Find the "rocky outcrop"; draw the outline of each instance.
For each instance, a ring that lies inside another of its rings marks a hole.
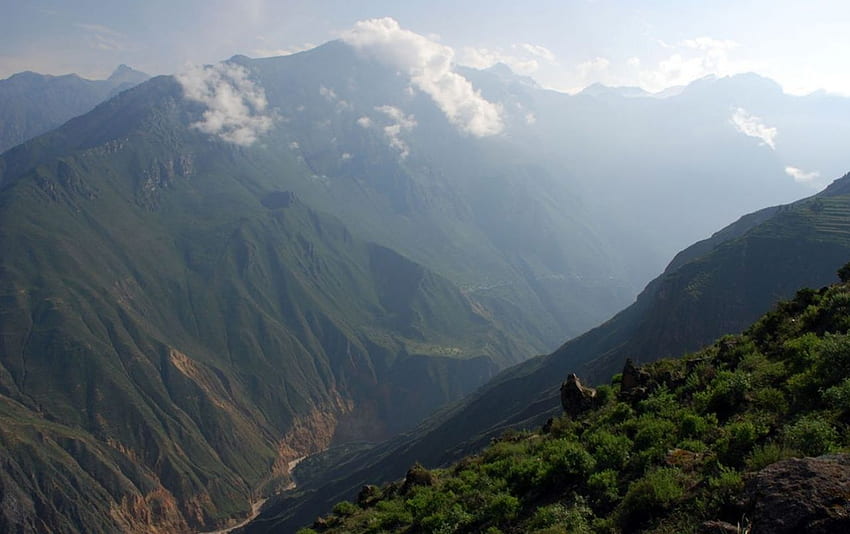
[[[763,469],[747,482],[743,496],[746,515],[751,519],[752,534],[825,534],[843,532],[850,532],[850,454],[823,456],[816,458],[789,459],[775,463]]]
[[[562,383],[560,391],[561,403],[565,413],[572,417],[576,416],[594,408],[598,405],[597,392],[594,388],[583,386],[576,374],[570,374],[565,382]]]
[[[402,494],[408,494],[414,486],[432,486],[434,482],[433,474],[419,463],[417,463],[409,469],[407,473],[401,490]]]
[[[651,375],[646,371],[639,367],[634,365],[633,361],[627,357],[622,373],[620,396],[620,400],[628,401],[645,397],[648,391],[651,380]]]

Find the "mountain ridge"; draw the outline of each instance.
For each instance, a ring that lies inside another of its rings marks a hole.
[[[844,194],[850,178],[847,174],[822,193],[787,206],[768,208],[747,216],[679,254],[671,263],[669,270],[650,283],[635,303],[602,325],[570,341],[549,355],[536,357],[504,371],[462,401],[438,413],[411,432],[344,461],[348,469],[329,469],[349,473],[345,478],[319,476],[303,483],[304,493],[269,502],[258,518],[243,530],[247,533],[273,532],[277,529],[294,529],[307,523],[321,510],[328,510],[337,501],[350,499],[363,484],[396,479],[414,461],[434,468],[476,451],[506,429],[536,427],[560,410],[560,395],[551,378],[576,373],[591,384],[604,382],[621,369],[626,357],[638,362],[684,354],[695,350],[719,336],[742,329],[782,298],[805,286],[819,286],[833,279],[835,270],[850,257],[850,218],[842,216],[837,226],[819,222],[832,219],[830,210],[850,210],[850,197]]]

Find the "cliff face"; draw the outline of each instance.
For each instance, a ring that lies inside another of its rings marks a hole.
[[[302,534],[357,534],[379,530],[387,532],[449,531],[461,534],[479,532],[603,532],[628,534],[670,532],[725,534],[742,531],[810,534],[846,531],[850,523],[850,456],[845,453],[850,442],[850,266],[841,269],[843,282],[820,290],[802,289],[790,300],[780,302],[741,334],[725,336],[696,352],[677,359],[662,359],[637,367],[630,361],[611,384],[587,389],[574,374],[561,385],[564,414],[550,418],[542,427],[507,431],[480,450],[449,465],[430,470],[418,463],[409,469],[404,480],[362,488],[354,502],[341,501],[324,511]],[[269,514],[281,508],[273,505],[239,532],[288,532],[298,528]]]
[[[408,435],[399,437],[345,462],[356,466],[346,478],[320,476],[304,485],[317,491],[304,499],[282,499],[280,505],[267,507],[267,523],[292,526],[304,523],[339,500],[351,498],[363,483],[394,479],[411,463],[418,460],[429,466],[439,466],[479,449],[507,428],[538,426],[560,410],[559,391],[552,378],[576,373],[587,384],[604,383],[621,370],[627,357],[641,363],[694,351],[722,335],[741,330],[781,299],[792,296],[798,287],[819,287],[835,279],[836,269],[850,259],[850,197],[846,193],[850,176],[844,176],[819,195],[788,205],[767,209],[747,216],[678,254],[663,274],[649,284],[633,304],[602,325],[570,341],[551,354],[529,360],[504,371],[459,404],[431,418]]]
[[[173,80],[161,77],[123,94],[54,132],[13,149],[0,159],[0,397],[5,407],[0,470],[9,497],[0,508],[10,531],[119,532],[185,532],[217,527],[245,514],[258,496],[290,485],[289,464],[298,458],[350,440],[379,440],[412,426],[438,405],[457,399],[530,350],[522,342],[501,333],[483,305],[444,278],[388,248],[357,237],[333,217],[309,207],[283,186],[280,175],[247,172],[255,163],[249,150],[213,140],[189,127],[192,112]]]

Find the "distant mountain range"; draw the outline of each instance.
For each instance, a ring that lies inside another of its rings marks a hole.
[[[397,477],[397,464],[416,456],[435,463],[475,445],[495,427],[538,417],[551,407],[551,377],[573,368],[600,378],[617,366],[625,346],[635,358],[652,358],[704,342],[759,312],[788,288],[806,284],[844,254],[842,194],[818,196],[821,208],[765,211],[717,235],[745,239],[784,213],[800,213],[798,225],[763,231],[805,259],[772,275],[752,246],[684,286],[676,285],[699,261],[680,257],[628,310],[549,356],[511,369],[462,404],[411,431],[436,409],[475,390],[499,372],[584,332],[623,308],[675,250],[755,208],[801,197],[842,158],[846,124],[830,119],[846,110],[846,99],[785,96],[765,79],[752,76],[700,81],[667,98],[577,95],[550,92],[504,68],[414,72],[354,44],[337,41],[294,56],[229,61],[156,78],[122,91],[138,75],[121,68],[88,109],[71,109],[81,93],[51,83],[100,84],[73,77],[14,76],[19,91],[1,101],[12,109],[30,109],[39,82],[57,94],[53,130],[11,147],[0,156],[0,439],[0,484],[15,500],[0,503],[0,528],[20,532],[187,532],[224,526],[243,514],[257,498],[291,487],[290,469],[302,458],[329,449],[340,455],[408,430],[413,433],[333,468],[316,469],[297,483],[308,493],[332,476],[340,481],[307,499],[298,493],[287,515],[272,506],[263,517],[272,522],[293,521],[369,477]],[[727,248],[711,240],[697,246],[702,259]],[[762,277],[737,297],[741,269],[745,280]],[[733,294],[715,303],[708,288]]]
[[[58,76],[45,75],[32,72],[22,72],[0,81],[0,154],[20,143],[58,127],[71,118],[89,111],[98,104],[120,92],[143,82],[150,77],[125,65],[120,65],[106,80],[88,80],[73,74]]]

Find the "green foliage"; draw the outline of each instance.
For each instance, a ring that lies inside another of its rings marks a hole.
[[[767,466],[784,459],[794,456],[794,452],[781,444],[773,442],[769,442],[762,445],[755,447],[747,459],[747,468],[751,471],[757,471],[762,469]]]
[[[598,466],[602,469],[610,469],[619,470],[625,464],[628,459],[633,446],[632,442],[627,436],[620,434],[616,434],[601,429],[584,435],[582,440],[589,449]]]
[[[662,361],[644,367],[656,383],[641,400],[618,400],[612,396],[598,408],[574,418],[556,418],[545,435],[527,431],[507,433],[488,448],[436,477],[435,486],[418,488],[403,502],[409,521],[383,522],[381,528],[396,532],[503,532],[564,533],[583,532],[606,533],[645,531],[657,533],[691,532],[703,519],[732,516],[747,474],[794,455],[818,455],[850,446],[847,413],[850,409],[850,339],[844,330],[820,330],[826,325],[843,324],[832,315],[845,313],[841,286],[818,292],[799,292],[798,300],[782,304],[741,336],[729,336],[684,361]],[[333,532],[357,532],[354,514]]]
[[[845,379],[844,381],[837,385],[830,387],[824,391],[822,395],[824,403],[830,408],[833,408],[845,412],[850,411],[850,379]]]
[[[846,283],[850,282],[850,262],[838,269],[837,274],[838,278],[842,283]]]
[[[838,438],[838,432],[826,421],[816,414],[805,416],[792,424],[785,427],[784,432],[786,443],[789,447],[808,456],[817,456],[829,452],[837,446]]]
[[[336,515],[343,517],[352,515],[360,509],[356,505],[348,501],[342,501],[334,505],[332,512]]]
[[[644,524],[667,511],[684,495],[684,490],[679,472],[669,468],[659,468],[649,472],[642,478],[630,484],[618,511],[619,523],[624,526]]]

